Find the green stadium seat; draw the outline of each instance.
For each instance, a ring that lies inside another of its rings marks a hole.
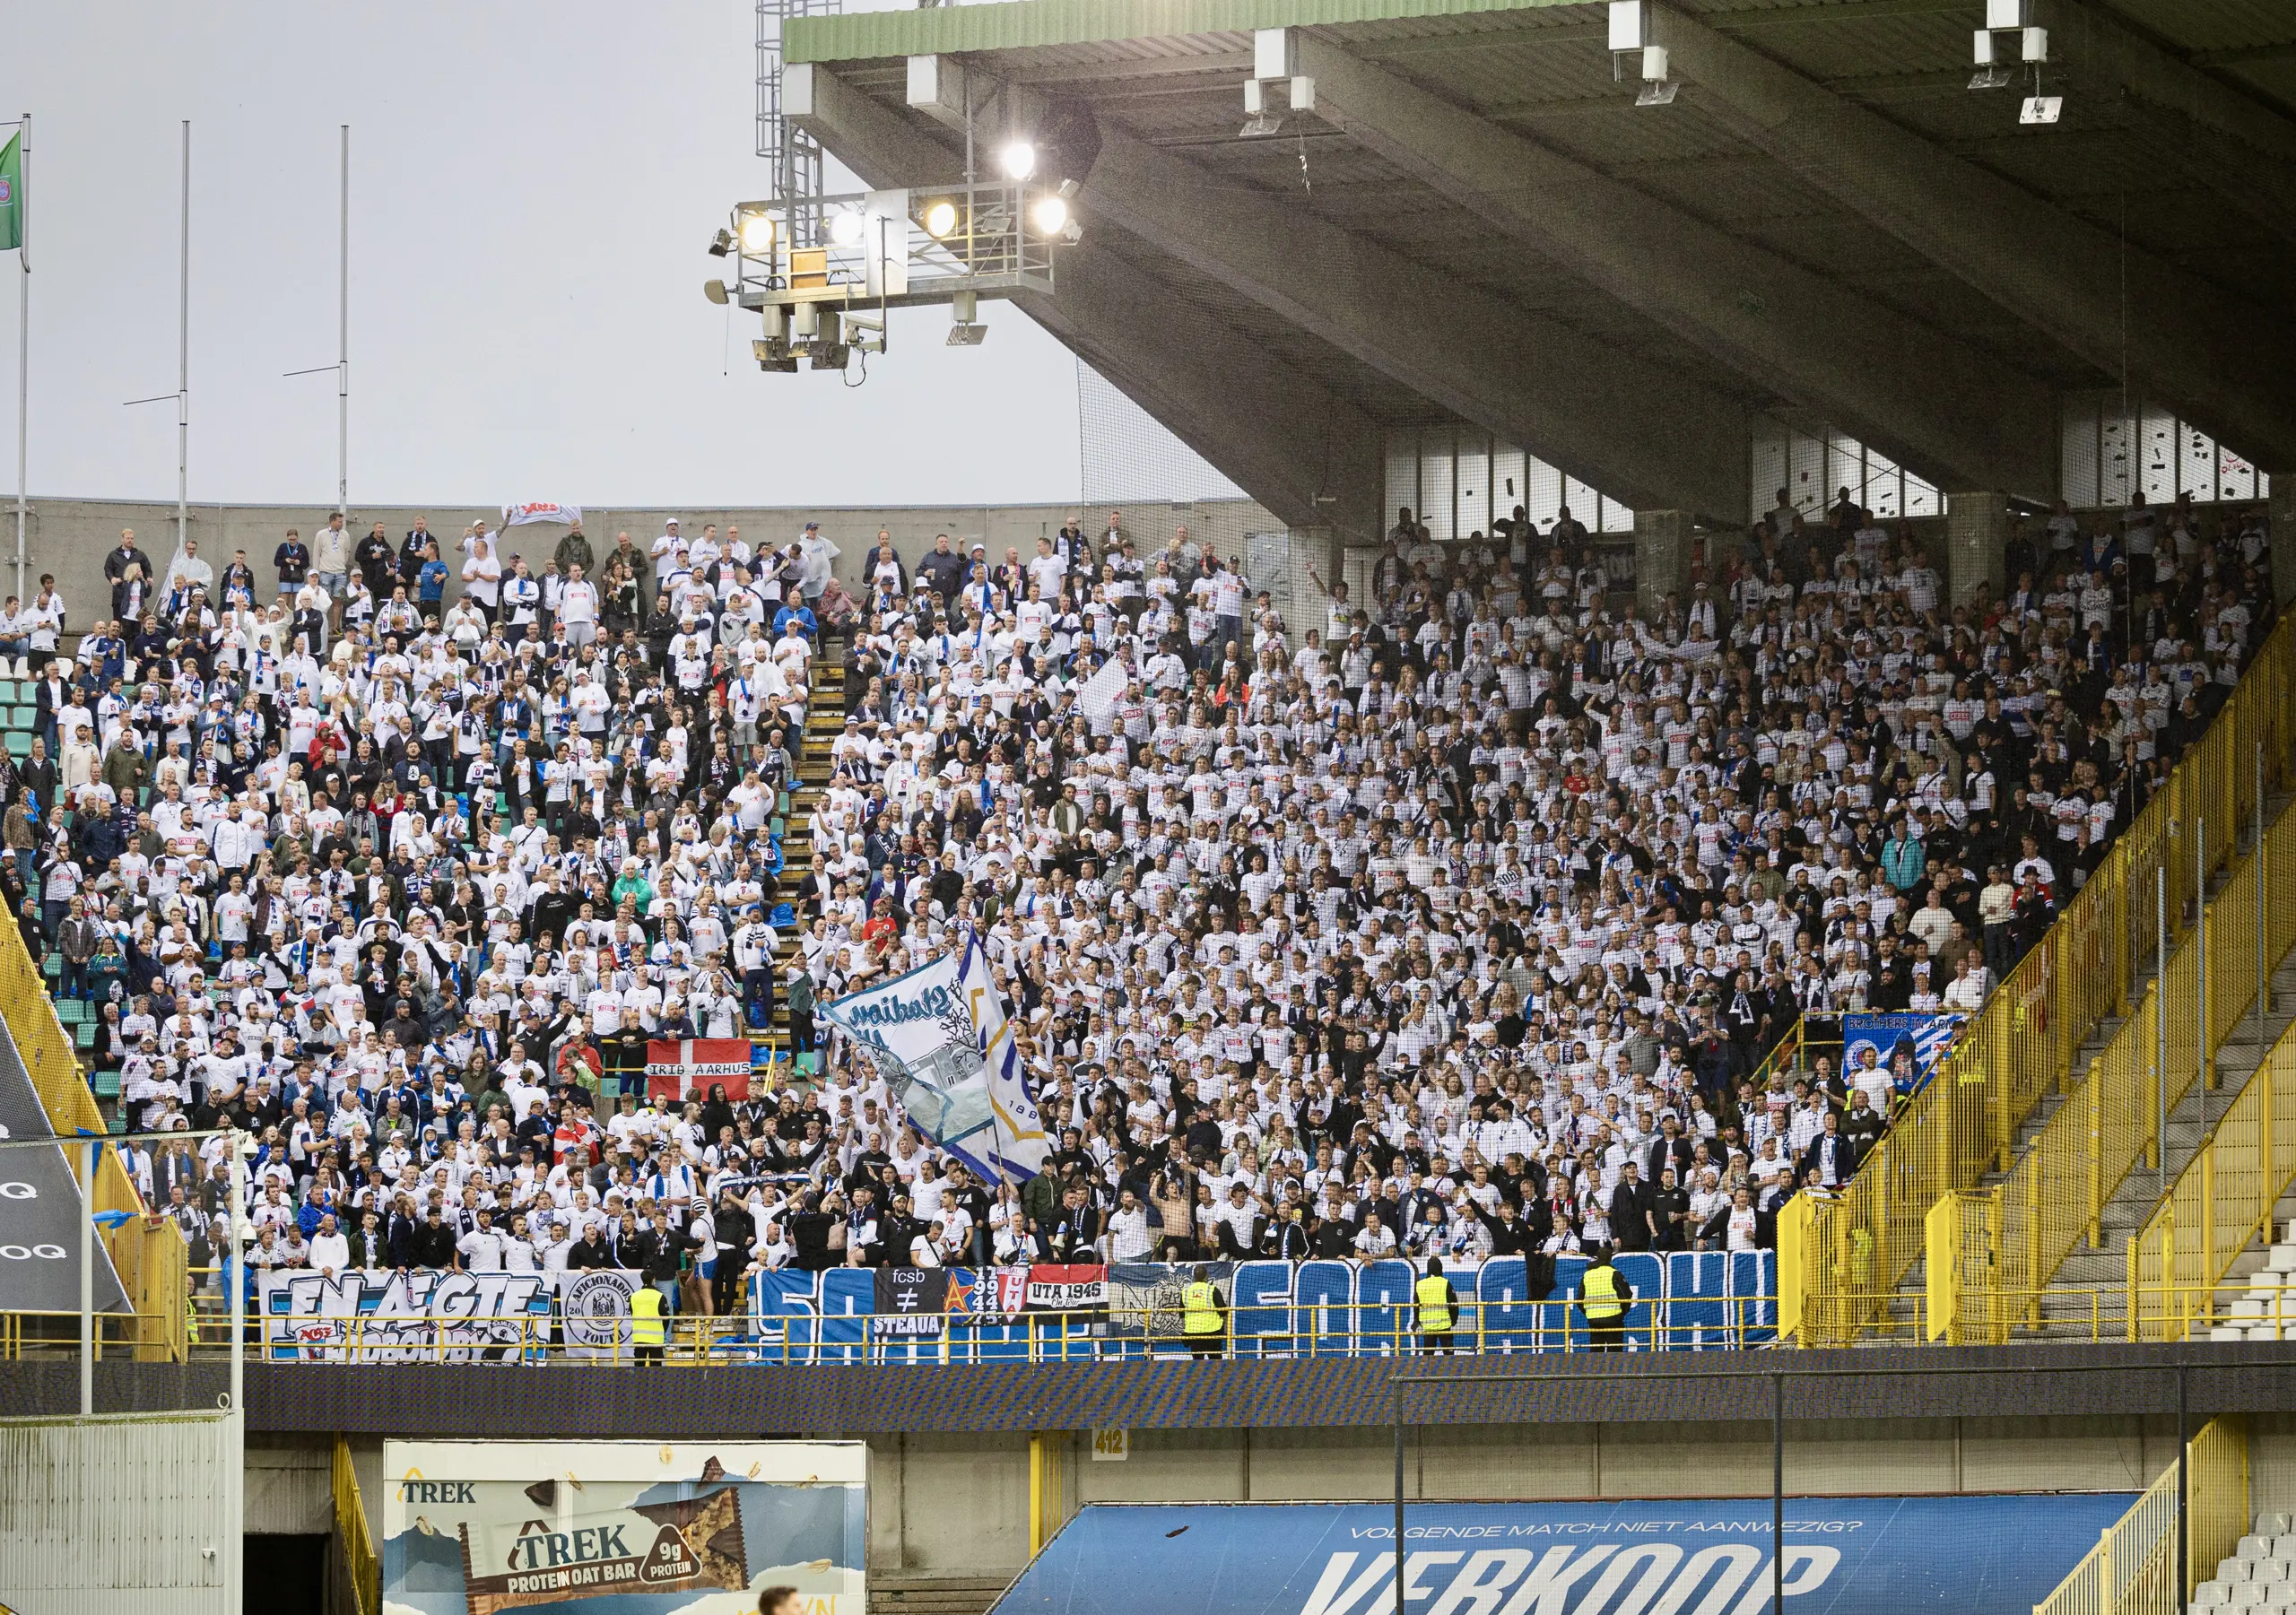
[[[95,1071],[91,1077],[91,1086],[98,1099],[118,1099],[122,1090],[122,1076],[118,1071]]]
[[[52,950],[42,959],[42,972],[50,977],[60,979],[62,960],[59,953]],[[35,900],[38,893],[34,893]]]
[[[11,729],[4,735],[4,748],[11,757],[20,760],[29,757],[31,747],[31,735],[25,731]]]
[[[10,709],[10,726],[28,732],[36,730],[38,724],[38,708],[31,706],[18,706]]]
[[[57,1005],[60,1020],[68,1025],[89,1020],[91,1006],[86,1001],[74,998],[65,998],[57,1001]]]
[[[83,1050],[91,1049],[94,1046],[97,1029],[96,1022],[83,1020],[76,1025],[74,1041],[76,1047]]]
[[[0,679],[0,705],[14,705],[18,699],[16,684],[13,680]]]
[[[117,1112],[110,1116],[109,1123],[109,1131],[114,1134],[125,1134],[127,1130],[128,1118],[123,1111]]]

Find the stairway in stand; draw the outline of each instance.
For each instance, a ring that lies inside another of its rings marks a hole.
[[[798,779],[790,791],[783,839],[782,890],[787,899],[810,867],[813,851],[811,819],[831,774],[831,745],[843,732],[846,709],[844,636],[833,630],[825,630],[811,665],[811,697],[804,730],[792,749],[798,760]],[[785,929],[777,942],[774,965],[776,991],[770,1037],[777,1049],[788,1048],[789,1025],[784,986],[789,964],[799,956],[797,939],[799,925]]]

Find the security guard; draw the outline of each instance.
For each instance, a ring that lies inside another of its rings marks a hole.
[[[1449,1281],[1444,1277],[1439,1256],[1430,1256],[1425,1276],[1415,1282],[1414,1292],[1417,1304],[1417,1323],[1422,1352],[1448,1352],[1455,1349],[1455,1332],[1458,1311],[1458,1299]]]
[[[1199,1263],[1192,1268],[1191,1281],[1183,1289],[1183,1332],[1192,1358],[1216,1358],[1222,1354],[1226,1324],[1224,1299],[1210,1280],[1208,1266]]]
[[[664,1299],[659,1290],[650,1284],[640,1284],[631,1294],[630,1303],[632,1320],[632,1338],[635,1359],[640,1365],[662,1363],[665,1359],[666,1327],[664,1313]]]
[[[1596,1246],[1592,1263],[1582,1275],[1579,1303],[1587,1323],[1591,1350],[1613,1353],[1623,1350],[1624,1315],[1635,1298],[1631,1286],[1611,1263],[1611,1251],[1608,1246]]]

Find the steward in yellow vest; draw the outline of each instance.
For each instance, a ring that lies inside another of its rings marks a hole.
[[[1607,1246],[1597,1246],[1593,1252],[1593,1263],[1582,1274],[1579,1304],[1587,1323],[1590,1347],[1594,1351],[1614,1352],[1624,1349],[1624,1315],[1635,1298],[1631,1287],[1611,1263],[1611,1252]]]
[[[666,1327],[664,1313],[664,1299],[659,1290],[650,1284],[641,1284],[632,1292],[630,1302],[632,1320],[632,1341],[636,1360],[641,1364],[664,1361]]]
[[[1216,1287],[1210,1281],[1208,1267],[1199,1263],[1193,1267],[1190,1282],[1183,1289],[1183,1332],[1191,1357],[1218,1357],[1222,1353],[1226,1324],[1224,1302]]]
[[[1422,1352],[1449,1352],[1454,1350],[1459,1301],[1451,1282],[1444,1277],[1440,1257],[1430,1256],[1425,1276],[1415,1282],[1416,1322]]]

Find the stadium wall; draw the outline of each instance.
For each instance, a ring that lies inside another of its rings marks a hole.
[[[2173,1421],[2160,1417],[1788,1421],[1787,1485],[1795,1497],[2140,1490],[2174,1461]],[[1771,1449],[1766,1424],[1695,1421],[1413,1429],[1406,1449],[1406,1499],[1617,1500],[1769,1496]],[[1094,1461],[1090,1431],[1051,1433],[1045,1480],[1047,1525],[1056,1525],[1089,1502],[1385,1502],[1392,1497],[1394,1451],[1387,1432],[1367,1429],[1130,1430],[1124,1462]],[[1013,1432],[978,1435],[896,1434],[869,1438],[869,1567],[872,1572],[953,1577],[1011,1575],[1029,1558],[1030,1437]],[[248,1532],[300,1534],[327,1529],[331,1436],[272,1438],[248,1451]],[[2259,1415],[2249,1425],[2253,1508],[2296,1508],[2296,1416]],[[381,1439],[364,1437],[351,1443],[371,1528],[380,1532]]]
[[[602,558],[622,529],[644,552],[673,516],[690,537],[706,523],[740,526],[747,542],[792,542],[812,520],[840,548],[837,574],[849,585],[857,584],[860,560],[881,527],[890,531],[904,557],[913,561],[942,531],[966,545],[978,538],[998,558],[1009,544],[1031,557],[1036,538],[1052,534],[1082,507],[1072,502],[1043,505],[740,508],[598,508],[584,511],[584,532]],[[109,596],[100,569],[124,527],[132,527],[156,564],[165,569],[174,551],[176,510],[172,503],[46,498],[30,502],[26,585],[33,592],[42,573],[53,573],[76,630],[106,613]],[[307,542],[328,514],[322,505],[197,505],[189,508],[189,534],[217,573],[241,547],[267,590],[276,577],[269,561],[288,526],[299,528]],[[1221,543],[1223,553],[1242,553],[1246,533],[1283,531],[1283,525],[1252,500],[1221,500],[1176,506],[1161,502],[1132,506],[1124,512],[1126,526],[1145,556],[1161,550],[1177,525]],[[459,562],[453,547],[470,523],[482,517],[500,526],[500,507],[391,505],[358,507],[346,525],[356,534],[381,520],[396,543],[419,516],[426,517],[450,569],[449,597],[459,593]],[[567,528],[553,524],[510,529],[503,554],[523,553],[537,573]],[[0,575],[13,593],[13,511],[0,515]],[[1096,539],[1109,511],[1083,513]]]

